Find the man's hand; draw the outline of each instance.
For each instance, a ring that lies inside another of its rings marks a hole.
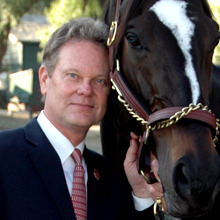
[[[127,152],[126,157],[124,163],[124,168],[129,182],[133,190],[133,192],[136,197],[143,198],[151,198],[155,201],[157,197],[163,197],[163,192],[161,183],[158,174],[157,174],[159,167],[158,161],[155,156],[151,153],[151,168],[155,175],[155,176],[159,182],[152,184],[148,184],[145,180],[138,172],[136,164],[137,158],[138,146],[137,142],[138,138],[139,137],[132,132],[131,131],[131,135],[130,146]]]

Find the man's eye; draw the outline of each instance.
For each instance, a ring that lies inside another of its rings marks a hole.
[[[101,84],[99,83],[104,83],[104,80],[102,79],[97,79],[97,81],[96,79],[97,83]]]
[[[105,86],[107,85],[107,80],[105,79],[97,79],[96,82],[98,85]]]
[[[71,76],[69,77],[76,78],[77,75],[74,73],[70,73],[69,75]]]

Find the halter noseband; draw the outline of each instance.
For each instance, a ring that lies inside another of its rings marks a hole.
[[[115,19],[112,23],[109,33],[109,37],[107,43],[109,47],[109,59],[111,70],[110,75],[112,84],[113,84],[112,88],[116,90],[118,94],[118,100],[123,103],[124,106],[133,117],[143,125],[146,126],[146,130],[142,136],[142,139],[139,147],[138,156],[138,164],[137,164],[139,172],[144,177],[148,184],[153,183],[157,181],[150,167],[150,160],[146,161],[142,156],[143,149],[143,143],[147,144],[147,141],[151,130],[156,130],[171,126],[172,124],[177,123],[180,119],[185,118],[193,119],[204,122],[212,127],[216,132],[215,136],[213,140],[214,144],[218,141],[217,135],[220,135],[220,123],[218,119],[210,111],[207,106],[204,106],[200,103],[196,105],[191,104],[187,107],[170,107],[159,110],[151,114],[148,110],[144,109],[133,93],[129,90],[128,86],[123,79],[120,73],[119,61],[116,59],[116,69],[113,68],[113,61],[112,57],[113,53],[113,46],[115,39],[117,35],[117,31],[119,19],[119,8],[122,0],[117,0]],[[149,153],[149,149],[147,149],[147,153]]]

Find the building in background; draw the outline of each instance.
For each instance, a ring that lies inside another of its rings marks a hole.
[[[38,75],[38,70],[40,65],[39,56],[40,52],[40,48],[39,31],[45,28],[49,25],[45,16],[37,15],[25,15],[18,26],[13,28],[9,34],[8,43],[8,48],[6,53],[3,59],[3,63],[4,68],[8,74],[8,77],[5,77],[5,71],[4,76],[5,81],[1,83],[4,84],[4,91],[0,88],[4,97],[5,101],[9,103],[15,100],[20,103],[25,101],[26,107],[30,112],[31,115],[34,111],[42,109],[43,105],[39,86]],[[33,71],[33,79],[26,82],[26,87],[28,88],[33,87],[32,92],[29,91],[28,96],[26,91],[24,89],[23,83],[19,88],[19,82],[14,90],[9,89],[11,84],[15,82],[11,82],[12,75],[17,74],[15,75],[23,74],[23,71],[28,69]],[[25,93],[25,100],[23,98]],[[27,85],[31,83],[33,85]],[[6,87],[5,84],[9,84]],[[13,98],[16,96],[16,99]]]

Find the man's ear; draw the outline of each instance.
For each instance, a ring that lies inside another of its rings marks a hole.
[[[45,66],[41,65],[38,72],[39,76],[39,80],[41,92],[43,95],[46,95],[47,91],[47,81],[49,77],[47,68]]]

